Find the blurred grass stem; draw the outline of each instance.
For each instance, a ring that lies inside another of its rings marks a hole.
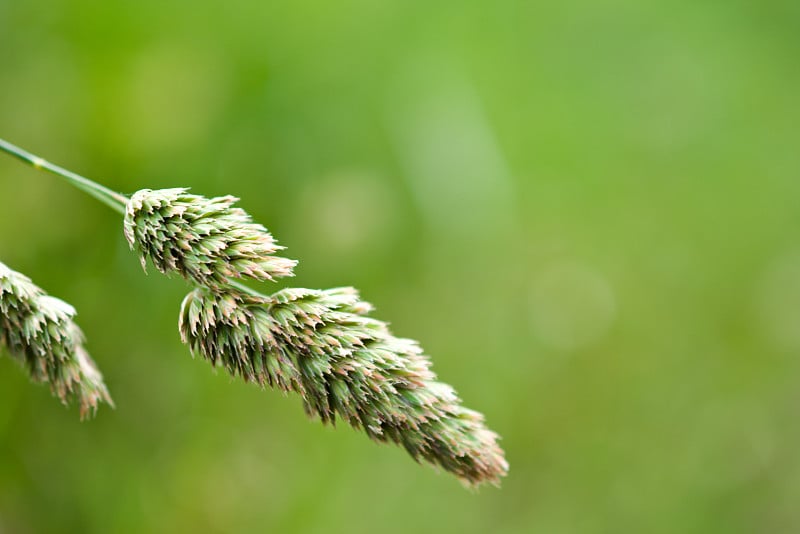
[[[73,185],[96,198],[119,213],[124,215],[128,199],[123,195],[113,191],[89,179],[53,164],[14,145],[0,138],[0,149],[35,168],[43,170],[64,178]]]

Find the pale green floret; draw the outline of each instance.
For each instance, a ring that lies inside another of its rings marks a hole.
[[[82,417],[95,412],[100,401],[113,405],[101,375],[83,346],[83,334],[73,320],[76,311],[68,304],[58,299],[47,295],[28,278],[0,263],[0,346],[5,347],[10,356],[25,367],[34,381],[48,383],[53,393],[63,402],[78,401]]]
[[[333,424],[337,417],[362,430],[373,440],[400,444],[417,460],[424,459],[454,474],[467,484],[496,483],[509,469],[494,433],[485,427],[482,414],[462,407],[456,393],[449,385],[439,382],[430,368],[430,362],[415,341],[393,337],[384,322],[363,316],[371,309],[351,287],[328,290],[289,289],[261,298],[231,290],[223,292],[199,288],[187,295],[182,305],[179,328],[184,342],[216,366],[222,366],[234,376],[287,391],[295,391],[303,397],[306,413]]]
[[[292,275],[296,261],[272,255],[283,247],[277,245],[270,233],[262,225],[253,223],[251,217],[243,210],[232,205],[239,199],[231,196],[208,198],[188,193],[186,188],[157,190],[144,189],[135,193],[128,202],[124,222],[124,234],[131,247],[138,251],[143,267],[148,257],[161,273],[174,271],[199,284],[214,287],[226,285],[233,279],[250,278],[258,280],[271,280]]]

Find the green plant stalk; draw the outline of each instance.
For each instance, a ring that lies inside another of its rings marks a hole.
[[[42,158],[32,154],[0,138],[0,150],[38,169],[54,174],[63,178],[73,185],[99,200],[119,213],[124,215],[128,200],[126,196],[105,187],[89,179],[51,163]]]

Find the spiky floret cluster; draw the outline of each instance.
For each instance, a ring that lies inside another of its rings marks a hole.
[[[371,309],[351,287],[328,290],[286,289],[268,297],[253,292],[235,279],[271,280],[291,275],[296,261],[272,255],[281,249],[263,226],[253,223],[248,213],[232,205],[239,199],[229,196],[209,199],[187,193],[188,189],[141,190],[129,198],[0,140],[0,150],[62,177],[118,211],[124,211],[124,234],[132,249],[137,250],[144,268],[148,257],[163,274],[175,271],[200,286],[183,299],[179,328],[184,342],[214,365],[224,366],[232,375],[302,395],[307,413],[333,425],[337,417],[366,432],[373,440],[400,444],[418,461],[422,459],[453,473],[469,485],[498,481],[509,470],[496,434],[485,426],[482,414],[465,408],[450,385],[439,382],[417,342],[394,337],[384,323],[365,316]],[[76,312],[66,303],[46,295],[27,278],[0,264],[0,346],[25,365],[35,380],[47,382],[62,401],[79,399],[82,416],[102,401],[112,403],[101,376],[84,349],[82,333],[72,320]]]
[[[25,367],[34,381],[48,383],[53,393],[63,402],[78,401],[82,417],[95,412],[100,401],[113,404],[100,373],[83,346],[84,340],[82,332],[73,320],[76,313],[70,305],[56,298],[47,295],[28,278],[0,263],[0,346],[4,346],[10,355]]]
[[[482,414],[463,407],[452,387],[440,382],[430,368],[430,362],[415,341],[394,337],[385,323],[365,316],[372,308],[351,287],[328,290],[286,289],[267,297],[231,287],[236,278],[268,280],[291,275],[296,262],[272,255],[281,249],[262,225],[254,224],[243,210],[233,207],[236,197],[206,198],[189,194],[186,189],[140,190],[128,202],[124,224],[125,235],[132,248],[138,249],[143,265],[149,257],[161,272],[175,271],[200,285],[183,300],[179,326],[183,341],[210,362],[247,381],[301,394],[307,413],[329,423],[342,418],[377,441],[398,443],[417,460],[426,460],[454,474],[469,485],[498,481],[508,468],[496,434],[485,427]]]
[[[186,296],[182,305],[179,328],[184,342],[216,366],[222,366],[234,376],[302,395],[307,414],[333,424],[337,417],[366,432],[371,439],[383,442],[392,441],[402,446],[417,460],[424,459],[454,474],[467,484],[496,483],[509,469],[494,433],[485,427],[482,414],[461,406],[459,398],[449,385],[439,382],[430,368],[430,362],[415,341],[393,337],[385,323],[365,316],[372,306],[359,300],[357,292],[351,288],[325,290],[285,289],[269,297],[258,297],[232,290],[221,292],[199,287]]]
[[[128,202],[124,222],[124,234],[131,247],[139,252],[142,266],[149,257],[157,269],[163,273],[175,271],[201,285],[218,286],[227,284],[231,279],[246,278],[269,280],[293,275],[292,270],[297,261],[272,255],[281,248],[263,226],[252,222],[251,217],[243,210],[232,205],[240,199],[230,196],[208,198],[188,193],[184,187],[158,190],[143,189],[135,193]]]

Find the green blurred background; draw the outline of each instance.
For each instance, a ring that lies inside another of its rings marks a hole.
[[[73,305],[118,406],[80,424],[76,408],[65,409],[7,358],[0,359],[0,532],[328,532],[723,533],[800,531],[800,229],[800,5],[795,1],[635,1],[537,3],[518,1],[351,1],[327,2],[0,0],[0,136],[120,191],[187,185],[203,195],[232,194],[301,261],[293,287],[357,286],[399,335],[421,339],[441,376],[502,435],[512,469],[502,488],[468,492],[452,477],[414,464],[399,448],[377,445],[346,427],[331,429],[305,419],[299,399],[239,383],[190,356],[177,335],[177,312],[187,284],[152,272],[146,276],[124,242],[119,215],[57,179],[0,157],[0,259]]]

